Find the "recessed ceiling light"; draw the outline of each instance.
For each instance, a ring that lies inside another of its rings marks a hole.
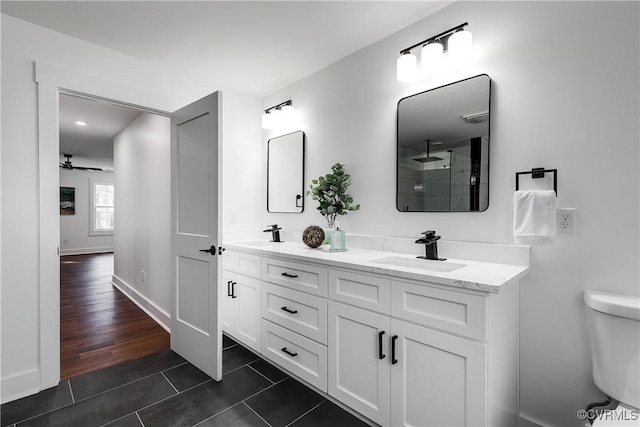
[[[76,120],[75,123],[76,125],[81,126],[86,126],[88,123],[84,121],[78,120]]]

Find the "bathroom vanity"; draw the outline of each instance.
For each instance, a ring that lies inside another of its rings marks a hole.
[[[223,258],[223,282],[220,287],[220,320],[224,332],[310,385],[380,425],[435,425],[517,425],[518,300],[519,281],[528,271],[528,248],[517,248],[523,256],[508,256],[498,262],[450,258],[446,261],[418,260],[414,255],[353,248],[341,253],[308,248],[301,243],[229,242]],[[478,252],[477,248],[466,253],[493,253],[492,249]]]

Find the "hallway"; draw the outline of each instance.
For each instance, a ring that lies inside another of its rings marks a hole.
[[[114,265],[113,253],[60,256],[60,332],[61,380],[65,379],[161,351],[169,348],[169,334],[135,304],[111,284]]]

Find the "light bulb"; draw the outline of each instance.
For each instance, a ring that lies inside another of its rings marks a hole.
[[[402,54],[397,61],[397,80],[401,82],[409,82],[415,80],[417,73],[417,57],[411,53],[407,52]]]
[[[262,128],[265,129],[272,129],[273,127],[273,118],[271,114],[269,113],[265,113],[263,114],[262,115]]]
[[[432,74],[440,69],[443,61],[443,45],[439,42],[432,42],[422,47],[421,54],[421,70],[423,74]]]
[[[282,107],[281,108],[282,114],[285,119],[285,120],[289,120],[294,117],[295,112],[295,108],[291,105],[286,105]]]
[[[472,33],[466,30],[462,30],[455,33],[450,36],[448,42],[448,52],[450,57],[455,58],[464,58],[464,56],[470,53],[472,48]]]

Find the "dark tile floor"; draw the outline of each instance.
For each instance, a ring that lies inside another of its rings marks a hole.
[[[249,426],[298,427],[323,426],[358,427],[367,425],[339,407],[225,336],[223,356],[223,381],[216,382],[175,353],[169,350],[62,381],[59,386],[1,406],[1,426],[82,426],[145,427],[158,426]]]

